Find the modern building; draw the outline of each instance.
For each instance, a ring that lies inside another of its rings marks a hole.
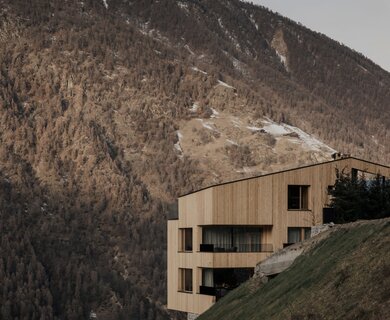
[[[274,252],[289,244],[298,242],[310,236],[311,227],[323,223],[328,211],[329,198],[328,191],[335,184],[337,170],[357,175],[361,173],[390,177],[390,167],[350,157],[331,161],[216,185],[179,197],[178,202],[178,217],[168,221],[168,269],[167,273],[168,287],[168,308],[195,315],[203,313],[219,298],[251,276],[256,265]]]

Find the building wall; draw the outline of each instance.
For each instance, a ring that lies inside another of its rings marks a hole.
[[[211,296],[201,295],[197,294],[199,284],[201,280],[201,273],[198,269],[198,266],[202,265],[212,267],[212,254],[210,253],[200,255],[194,250],[192,253],[188,252],[179,252],[178,242],[179,236],[178,220],[170,220],[168,223],[168,228],[167,232],[168,238],[167,259],[168,271],[167,277],[168,281],[167,285],[168,293],[168,309],[199,314],[208,309],[214,302],[215,298]],[[178,292],[179,284],[179,276],[178,272],[179,268],[188,268],[193,269],[193,293]]]
[[[272,225],[272,204],[273,194],[271,186],[272,182],[272,176],[267,176],[262,179],[243,180],[236,183],[230,183],[214,187],[212,198],[213,203],[212,224],[217,225]]]
[[[359,170],[390,177],[390,168],[351,158],[321,164],[224,184],[211,187],[179,198],[179,220],[168,220],[168,308],[183,311],[199,314],[208,309],[214,302],[214,297],[198,294],[201,283],[201,268],[244,267],[255,267],[257,263],[265,259],[271,253],[249,253],[223,252],[213,253],[199,252],[199,246],[202,241],[202,226],[211,225],[250,225],[263,227],[262,238],[262,243],[269,243],[273,245],[273,250],[277,252],[287,241],[287,227],[309,227],[322,223],[323,208],[329,203],[328,187],[334,184],[336,177],[336,169],[347,172],[354,168]],[[309,185],[308,210],[288,210],[288,185]],[[193,268],[193,293],[184,293],[178,292],[179,281],[178,268]],[[179,228],[193,228],[193,252],[178,252]]]
[[[201,273],[201,268],[223,268],[227,267],[236,268],[253,268],[259,261],[263,260],[272,253],[258,252],[253,253],[233,252],[199,252],[199,248],[202,241],[202,236],[201,227],[196,224],[188,224],[184,227],[193,229],[193,252],[179,252],[179,220],[170,220],[168,223],[167,236],[168,234],[167,265],[168,309],[194,313],[199,314],[207,310],[215,301],[215,297],[197,294],[202,283]],[[182,292],[178,292],[179,284],[179,276],[178,272],[179,268],[187,268],[193,270],[193,293]],[[263,239],[271,238],[271,228],[269,228],[262,233]]]

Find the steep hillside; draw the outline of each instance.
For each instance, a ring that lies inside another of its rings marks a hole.
[[[174,209],[172,205],[177,195],[217,182],[327,159],[334,149],[384,163],[390,162],[390,75],[361,55],[268,10],[235,0],[95,1],[0,0],[0,231],[7,250],[0,251],[0,273],[6,281],[0,299],[4,319],[17,317],[34,319],[44,314],[56,318],[86,318],[93,309],[99,319],[138,318],[163,319],[170,316],[165,308],[165,264],[166,216]],[[30,281],[23,294],[18,291],[22,283],[39,276],[42,281]],[[53,298],[45,300],[39,290],[48,291]]]
[[[358,222],[337,227],[326,235],[320,235],[320,239],[312,241],[308,250],[295,261],[291,267],[265,284],[261,283],[258,278],[253,278],[230,293],[197,319],[199,320],[216,319],[352,319],[388,319],[390,315],[389,305],[390,301],[389,291],[390,287],[390,255],[388,250],[390,235],[390,219]]]

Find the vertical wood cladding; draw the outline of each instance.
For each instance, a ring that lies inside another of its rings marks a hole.
[[[336,178],[336,169],[345,172],[349,172],[353,169],[374,174],[379,174],[390,177],[390,167],[376,164],[353,158],[347,158],[338,160],[237,181],[230,182],[214,186],[178,198],[179,206],[179,219],[168,221],[168,308],[183,311],[200,314],[209,308],[214,302],[214,297],[199,294],[199,287],[201,283],[201,268],[238,268],[253,267],[272,253],[266,252],[199,252],[202,241],[202,226],[213,225],[223,225],[258,226],[262,228],[261,239],[262,243],[272,244],[274,252],[283,247],[284,243],[288,242],[288,227],[298,227],[305,228],[322,223],[322,211],[329,204],[328,187],[334,185]],[[308,186],[307,210],[288,210],[288,185]],[[179,268],[189,268],[193,270],[193,293],[178,292]],[[192,228],[193,240],[193,252],[179,252],[179,228]]]

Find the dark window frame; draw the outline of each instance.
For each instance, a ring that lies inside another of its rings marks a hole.
[[[179,228],[179,252],[193,252],[193,228]]]
[[[288,227],[287,230],[287,244],[293,244],[310,238],[311,236],[311,227]],[[290,236],[290,231],[297,231],[299,235],[298,240],[299,241],[292,242]]]
[[[180,292],[189,293],[193,293],[193,269],[187,268],[179,268],[179,286],[178,291]]]
[[[264,231],[264,227],[258,226],[223,225],[218,226],[215,225],[211,226],[202,226],[202,241],[199,248],[200,252],[236,252],[240,253],[245,252],[273,252],[273,245],[262,241],[262,235]]]
[[[288,185],[287,196],[287,209],[290,211],[310,211],[309,206],[309,193],[310,185]]]

